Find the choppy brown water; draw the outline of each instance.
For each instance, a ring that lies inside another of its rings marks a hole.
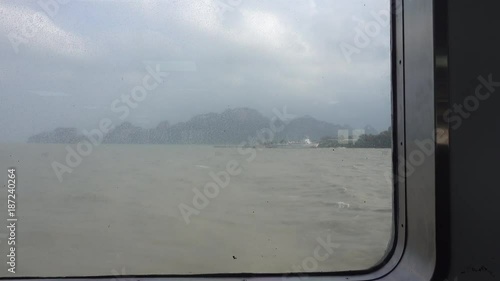
[[[62,183],[58,181],[51,165],[54,160],[65,164],[66,145],[2,144],[0,148],[0,179],[3,184],[7,183],[7,167],[16,167],[18,176],[17,199],[18,226],[17,231],[17,276],[73,276],[84,275],[236,273],[240,272],[275,273],[305,270],[297,268],[308,258],[313,257],[319,238],[326,240],[328,235],[339,247],[323,261],[317,261],[317,271],[329,271],[366,269],[376,264],[384,255],[392,234],[392,188],[383,174],[390,171],[391,162],[390,151],[385,149],[258,149],[254,159],[249,160],[250,154],[241,155],[236,148],[215,148],[210,146],[100,145],[70,173],[64,174]],[[230,183],[197,214],[190,217],[190,223],[186,224],[179,209],[180,202],[193,207],[193,188],[203,189],[206,184],[214,181],[208,173],[225,171],[228,161],[237,161],[242,173],[230,177]],[[0,224],[7,224],[7,192],[4,188],[0,192]],[[6,227],[1,227],[0,234],[0,261],[7,259]],[[12,276],[2,265],[0,276]]]

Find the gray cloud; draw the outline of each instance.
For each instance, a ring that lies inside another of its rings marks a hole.
[[[197,114],[221,111],[230,107],[252,107],[269,116],[272,108],[285,106],[296,115],[309,115],[325,121],[363,127],[369,123],[381,131],[390,125],[390,74],[389,26],[384,30],[348,64],[338,46],[342,42],[352,43],[359,19],[369,21],[373,19],[370,13],[388,9],[389,1],[313,0],[285,0],[263,1],[242,0],[241,4],[221,15],[216,8],[216,0],[184,1],[166,1],[72,1],[59,7],[58,11],[52,18],[34,1],[4,1],[0,2],[0,125],[0,141],[23,141],[30,135],[63,126],[91,129],[96,127],[98,120],[104,117],[115,117],[110,108],[111,102],[140,83],[146,73],[144,61],[182,62],[187,69],[172,73],[168,80],[150,94],[131,114],[127,121],[145,126],[153,126],[163,119],[172,122],[184,121]],[[19,53],[15,54],[8,36],[13,32],[19,33],[36,12],[41,13],[38,30],[28,42],[19,46]]]

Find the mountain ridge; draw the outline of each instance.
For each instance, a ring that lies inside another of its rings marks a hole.
[[[273,133],[273,141],[300,141],[306,138],[317,140],[328,136],[336,138],[339,130],[352,130],[351,126],[340,125],[318,120],[308,115],[292,119],[286,122],[282,120],[273,120],[275,124],[271,127],[271,119],[264,116],[257,110],[245,107],[228,109],[220,113],[211,112],[197,115],[186,121],[172,124],[167,121],[161,121],[155,128],[147,129],[134,125],[127,121],[113,127],[103,138],[103,143],[113,143],[122,144],[126,143],[137,144],[239,144],[257,136],[260,131],[278,127],[283,129]],[[43,132],[30,137],[27,143],[76,143],[87,138],[77,132],[77,128],[57,128],[50,132]]]

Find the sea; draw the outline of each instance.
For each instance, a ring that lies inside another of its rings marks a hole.
[[[0,236],[0,277],[14,277],[7,269],[9,246],[8,212],[7,169],[16,169],[15,208],[15,247],[16,277],[35,277],[148,275],[179,274],[325,272],[368,269],[378,264],[390,249],[393,233],[393,187],[390,179],[391,163],[391,149],[329,148],[247,148],[186,145],[103,144],[84,148],[63,144],[0,144]]]

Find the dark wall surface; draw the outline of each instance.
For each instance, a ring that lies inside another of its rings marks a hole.
[[[450,203],[450,268],[447,280],[467,281],[500,280],[500,1],[448,0],[449,62],[449,83],[452,109],[456,109],[449,115],[450,133],[450,182],[451,186]],[[488,85],[481,79],[494,81],[493,85]]]

